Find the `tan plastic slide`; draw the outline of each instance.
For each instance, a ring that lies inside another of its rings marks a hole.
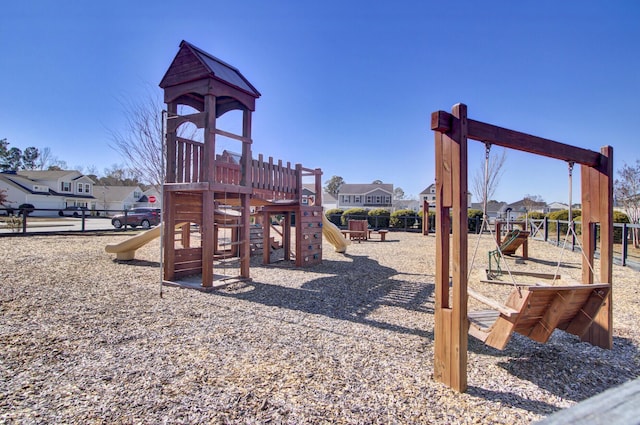
[[[126,261],[135,259],[134,258],[136,250],[156,238],[160,237],[162,230],[162,223],[154,228],[132,237],[122,242],[114,244],[109,244],[105,246],[105,251],[109,253],[116,253],[116,259]],[[187,223],[181,223],[176,226],[176,229],[180,228]]]
[[[323,212],[322,216],[323,222],[322,233],[326,240],[334,246],[336,252],[341,253],[345,253],[347,246],[349,242],[342,234],[337,226],[327,219],[326,215]]]

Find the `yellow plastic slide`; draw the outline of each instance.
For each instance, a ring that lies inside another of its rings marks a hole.
[[[349,242],[342,234],[337,226],[327,219],[326,215],[323,212],[322,216],[323,222],[322,233],[326,240],[334,246],[336,252],[341,253],[345,253],[347,246]]]
[[[137,235],[119,243],[113,244],[109,244],[105,246],[105,251],[109,253],[115,253],[117,260],[121,260],[125,261],[134,259],[136,250],[156,238],[160,237],[162,230],[162,223],[154,228]],[[181,223],[175,226],[177,230],[188,223]]]

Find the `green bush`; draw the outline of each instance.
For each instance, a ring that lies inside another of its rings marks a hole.
[[[390,212],[385,209],[380,208],[378,209],[373,209],[368,212],[368,219],[369,225],[373,228],[388,228],[390,223]]]
[[[398,228],[409,228],[416,224],[418,216],[416,212],[412,210],[406,209],[394,211],[390,216],[390,223],[391,227]]]
[[[630,220],[626,214],[620,211],[613,211],[613,223],[625,223],[629,224]],[[623,231],[622,227],[614,226],[613,231],[613,243],[622,243],[622,235]],[[576,226],[576,233],[581,234],[581,226]],[[596,238],[599,239],[600,235],[599,227],[598,225]],[[582,217],[580,216],[575,220],[582,222]]]
[[[544,219],[546,216],[546,214],[538,211],[534,211],[529,213],[528,216],[529,219],[538,220]],[[523,219],[527,217],[522,217]],[[567,215],[568,217],[568,213],[567,211]]]
[[[368,210],[363,208],[352,208],[343,212],[341,219],[341,224],[346,227],[348,220],[364,220],[368,218]]]
[[[333,223],[334,225],[339,226],[341,225],[341,221],[342,215],[344,212],[344,210],[336,208],[332,209],[330,209],[325,212],[325,215],[329,221]]]
[[[558,210],[560,211],[555,211],[548,214],[549,224],[549,232],[553,233],[557,232],[557,225],[556,220],[564,221],[568,221],[569,214],[569,210]],[[566,234],[568,227],[567,223],[560,223],[560,230],[559,228],[561,234]],[[574,220],[581,215],[581,210],[575,208],[572,212],[572,216]]]
[[[483,211],[476,209],[469,209],[467,213],[468,217],[468,232],[477,233],[479,229],[478,229],[482,224]]]
[[[427,220],[429,230],[430,229],[435,229],[435,211],[431,210],[429,210]],[[422,221],[424,220],[424,210],[423,212],[422,210],[418,212],[418,219],[421,225],[422,225]]]

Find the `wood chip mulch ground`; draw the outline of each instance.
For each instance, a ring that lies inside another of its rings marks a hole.
[[[261,266],[261,256],[254,257],[251,282],[237,283],[210,293],[164,286],[161,294],[158,240],[139,249],[133,262],[119,262],[104,250],[106,244],[124,240],[131,235],[0,237],[0,423],[42,424],[225,423],[347,424],[468,423],[531,423],[603,391],[640,376],[640,272],[614,266],[614,349],[605,350],[582,343],[575,337],[556,330],[549,343],[542,345],[516,335],[502,353],[469,338],[468,392],[460,394],[433,380],[434,236],[390,232],[385,243],[371,241],[349,245],[346,255],[338,254],[325,241],[322,265],[300,270],[283,263]],[[553,272],[561,250],[544,242],[530,241],[530,260],[510,267]],[[488,287],[479,284],[492,244],[483,236],[474,262],[471,285],[495,298],[502,296],[495,285]],[[563,254],[562,279],[580,278],[580,254],[569,251]],[[470,235],[470,260],[476,240]]]

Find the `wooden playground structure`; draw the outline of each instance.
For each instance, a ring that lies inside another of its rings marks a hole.
[[[302,267],[317,264],[322,261],[322,228],[321,171],[263,158],[261,154],[255,159],[252,152],[251,123],[256,99],[261,95],[238,70],[183,40],[178,52],[160,83],[167,108],[165,119],[166,176],[163,191],[164,230],[163,237],[163,280],[174,284],[186,276],[202,275],[202,287],[213,287],[217,277],[214,268],[214,262],[222,257],[233,256],[239,263],[237,279],[250,279],[251,232],[252,220],[262,224],[264,230],[262,248],[264,252],[263,262],[269,263],[271,217],[275,215],[283,217],[282,237],[285,259],[295,258],[295,266]],[[217,128],[216,120],[228,111],[242,111],[242,134],[235,134]],[[178,136],[179,126],[189,122],[204,131],[203,143]],[[182,223],[195,223],[201,232],[200,244],[193,243],[189,231],[190,226],[184,226],[180,236],[176,238],[175,227]],[[238,143],[237,155],[216,151],[217,137]],[[231,230],[231,249],[222,249],[219,245],[219,232],[223,229]],[[313,179],[315,188],[313,200],[304,195],[303,178]],[[190,106],[199,112],[183,115],[178,115],[180,105]]]
[[[450,113],[439,111],[432,113],[431,127],[435,134],[436,180],[436,285],[434,377],[459,392],[467,389],[467,365],[468,331],[492,347],[503,349],[514,331],[540,342],[546,342],[555,328],[578,335],[582,340],[607,349],[612,348],[612,313],[611,292],[613,243],[613,149],[609,146],[602,147],[599,153],[469,119],[466,104],[456,104]],[[468,276],[467,194],[468,190],[467,143],[469,139],[574,163],[581,165],[582,227],[582,283],[570,285],[537,285],[526,288],[515,288],[504,304],[476,294],[468,288]],[[468,296],[473,296],[492,308],[470,318],[467,309]],[[599,283],[595,283],[593,264],[596,241],[596,223],[600,224]]]

